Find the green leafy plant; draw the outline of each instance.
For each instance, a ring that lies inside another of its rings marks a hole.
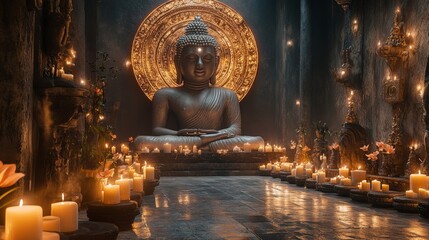
[[[85,169],[89,169],[96,170],[100,165],[107,157],[110,152],[106,144],[109,143],[116,138],[111,125],[108,122],[106,118],[105,105],[106,101],[105,94],[105,90],[107,83],[116,79],[118,70],[114,65],[115,61],[111,59],[107,53],[103,52],[97,52],[96,64],[90,64],[95,74],[94,78],[89,81],[89,96],[84,111],[86,112],[85,119],[85,130],[82,143],[83,143],[82,150],[82,167]]]

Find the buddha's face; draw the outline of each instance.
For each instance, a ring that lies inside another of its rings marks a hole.
[[[190,45],[183,48],[180,60],[180,69],[184,81],[198,82],[201,83],[209,81],[211,77],[215,74],[217,66],[218,60],[215,51],[214,47],[210,46],[200,46]]]

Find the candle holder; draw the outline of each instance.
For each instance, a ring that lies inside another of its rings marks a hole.
[[[289,171],[280,171],[279,176],[279,177],[281,180],[282,181],[287,181],[287,177],[291,175],[291,172]]]
[[[90,221],[101,222],[106,222],[115,224],[119,229],[121,231],[128,230],[132,229],[132,224],[136,216],[140,213],[137,202],[133,201],[123,201],[118,204],[111,204],[113,205],[104,204],[100,202],[96,202],[88,203],[87,216]]]
[[[61,240],[116,240],[119,233],[119,229],[115,224],[103,222],[81,221],[79,221],[79,226],[77,231],[72,233],[60,233]]]
[[[306,179],[305,183],[305,187],[308,189],[315,189],[316,187],[316,183],[317,183],[315,179],[309,178],[307,179]]]
[[[421,201],[419,199],[404,197],[406,196],[398,196],[393,198],[393,206],[396,210],[400,212],[413,213],[419,213],[418,206]]]
[[[389,207],[393,207],[393,199],[394,197],[403,196],[405,195],[404,192],[390,191],[385,192],[379,191],[369,191],[368,194],[368,202],[372,204],[375,207],[385,208]]]
[[[286,181],[290,184],[295,184],[296,180],[296,177],[291,175],[290,175],[286,177]]]
[[[324,182],[326,183],[317,183],[316,188],[317,191],[320,191],[326,193],[336,193],[335,186],[336,185],[329,182]]]
[[[357,187],[355,186],[336,185],[335,186],[334,188],[338,196],[346,197],[350,197],[350,191],[353,189],[357,189]]]
[[[157,179],[151,180],[145,179],[144,182],[144,192],[145,196],[148,195],[152,195],[157,185],[158,186],[159,184],[159,180]]]
[[[306,177],[295,177],[295,182],[296,186],[300,187],[304,187],[307,179]]]
[[[368,202],[368,191],[364,191],[359,189],[351,189],[349,195],[350,193],[350,197],[353,201],[362,202]]]

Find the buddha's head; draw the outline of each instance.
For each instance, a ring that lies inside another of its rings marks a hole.
[[[177,83],[180,84],[184,81],[190,85],[201,86],[208,86],[208,83],[214,85],[216,82],[215,74],[219,63],[219,58],[217,54],[218,48],[217,42],[213,37],[208,34],[207,26],[201,19],[201,17],[196,16],[194,21],[188,24],[184,35],[179,38],[176,44],[175,64],[177,75]]]

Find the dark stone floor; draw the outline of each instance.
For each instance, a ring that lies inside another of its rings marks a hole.
[[[280,182],[280,180],[269,177],[251,176],[227,176],[225,177],[162,177],[160,183],[153,195],[144,197],[144,202],[141,210],[143,214],[136,217],[133,231],[124,231],[119,234],[118,239],[250,239],[429,239],[429,220],[422,218],[417,214],[400,213],[393,209],[386,209],[374,208],[367,204],[354,202],[349,199],[332,194],[323,193]]]

